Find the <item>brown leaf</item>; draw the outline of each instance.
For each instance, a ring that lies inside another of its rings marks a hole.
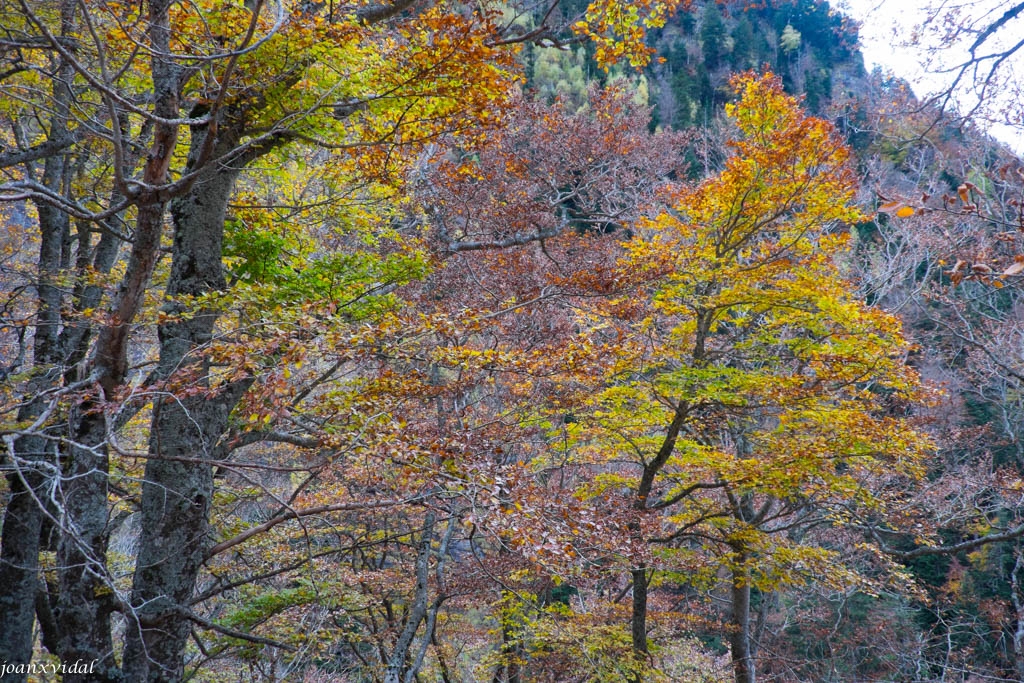
[[[1017,275],[1024,272],[1024,262],[1020,261],[1016,261],[1003,271],[1002,275],[1006,276],[1010,276]]]

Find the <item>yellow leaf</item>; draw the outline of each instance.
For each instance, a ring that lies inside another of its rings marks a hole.
[[[895,215],[900,218],[906,218],[914,215],[915,211],[914,207],[906,206],[902,206],[896,210]]]

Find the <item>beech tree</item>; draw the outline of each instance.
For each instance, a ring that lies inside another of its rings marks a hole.
[[[391,288],[423,273],[413,249],[390,260],[386,249],[356,249],[349,258],[321,259],[312,279],[277,271],[286,253],[309,260],[317,249],[276,246],[266,225],[285,210],[280,188],[262,197],[249,170],[260,164],[319,168],[328,188],[341,189],[340,196],[313,198],[346,240],[388,241],[386,225],[409,169],[427,143],[446,132],[470,150],[488,123],[498,121],[517,76],[511,53],[520,42],[560,35],[561,26],[543,24],[525,35],[493,9],[398,3],[313,6],[258,2],[231,7],[153,1],[138,7],[115,3],[3,4],[5,146],[0,158],[5,174],[0,200],[33,205],[40,233],[38,261],[24,268],[37,300],[18,302],[37,311],[18,341],[31,347],[31,366],[17,368],[4,430],[10,499],[5,512],[0,570],[0,657],[12,665],[30,661],[37,618],[46,647],[65,660],[97,660],[96,680],[180,680],[185,643],[195,627],[245,639],[245,633],[206,620],[190,609],[200,569],[209,559],[215,463],[226,464],[237,445],[255,441],[318,445],[274,424],[276,402],[252,398],[282,385],[274,367],[297,356],[280,327],[339,317],[357,321],[377,304],[386,309]],[[679,4],[648,3],[629,17],[606,17],[607,6],[595,5],[575,28],[607,46],[601,59],[642,58],[641,34]],[[130,510],[139,535],[129,591],[108,562],[110,538],[129,515],[112,515],[111,497]],[[118,439],[133,419],[150,421],[138,444]],[[145,357],[145,331],[156,329],[156,355],[151,365]],[[235,438],[239,416],[262,428]],[[39,564],[43,549],[56,552],[53,569]],[[303,516],[285,501],[277,519]],[[225,268],[224,255],[233,248],[238,269]],[[299,215],[310,198],[293,191]],[[120,662],[112,640],[124,629]],[[126,457],[144,459],[144,470],[127,465]],[[166,218],[173,224],[172,241],[164,243]],[[234,547],[228,538],[212,550]]]
[[[885,514],[890,479],[915,480],[930,443],[906,419],[899,408],[925,399],[926,393],[905,360],[909,348],[895,317],[858,302],[838,263],[849,242],[848,225],[861,219],[852,202],[856,184],[846,162],[848,153],[828,122],[806,116],[775,78],[747,75],[735,81],[741,99],[727,109],[739,132],[732,155],[719,175],[672,195],[672,210],[638,225],[617,277],[637,284],[627,297],[612,299],[597,319],[621,321],[620,335],[630,335],[608,376],[609,387],[589,399],[587,411],[565,427],[574,443],[572,458],[595,469],[583,490],[586,496],[633,509],[628,525],[633,604],[631,622],[633,650],[642,657],[648,650],[648,602],[659,571],[704,587],[726,570],[730,587],[730,639],[736,681],[755,681],[757,642],[752,633],[751,592],[812,581],[858,582],[837,552],[816,543],[816,529]]]
[[[539,103],[522,93],[518,45],[571,49],[585,36],[576,63],[648,62],[646,35],[686,0],[541,7],[439,3],[210,3],[0,0],[0,194],[7,230],[0,237],[0,424],[7,489],[0,553],[0,659],[18,665],[38,656],[98,662],[94,671],[65,679],[117,681],[203,679],[215,666],[270,679],[347,676],[409,682],[417,679],[519,681],[546,675],[592,680],[708,680],[715,658],[677,615],[695,590],[725,592],[734,678],[754,680],[763,619],[755,615],[757,596],[815,581],[855,593],[902,575],[872,555],[880,547],[908,561],[937,551],[935,525],[905,535],[906,522],[930,509],[909,493],[928,445],[907,414],[929,394],[903,362],[912,351],[894,317],[860,303],[848,278],[847,224],[859,221],[846,151],[828,124],[806,116],[775,80],[747,75],[729,112],[738,131],[732,157],[702,184],[682,185],[684,135],[648,132],[647,113],[625,86],[574,91],[575,102]],[[997,396],[1017,424],[1016,328],[1007,324],[970,360],[987,397]],[[998,264],[976,256],[928,270],[991,293],[1021,272],[1012,257]],[[892,197],[884,209],[901,220],[923,215],[928,201]],[[981,218],[966,183],[942,208]],[[879,566],[875,576],[858,575],[838,549],[866,541],[854,559]],[[1020,529],[1006,524],[990,536],[1016,539]],[[1014,486],[1006,484],[998,507],[1010,509]]]

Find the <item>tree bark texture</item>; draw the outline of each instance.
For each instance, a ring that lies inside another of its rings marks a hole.
[[[207,364],[195,352],[211,340],[217,314],[207,310],[177,318],[184,308],[175,297],[197,296],[226,288],[221,259],[226,208],[238,174],[238,167],[211,167],[199,177],[189,192],[171,203],[174,228],[172,262],[165,309],[170,321],[160,325],[158,377],[170,382],[169,396],[154,405],[141,506],[141,536],[132,593],[134,628],[129,629],[124,660],[125,676],[130,681],[176,681],[182,677],[184,648],[192,625],[186,613],[209,542],[208,519],[214,486],[212,465],[201,461],[210,457],[227,427],[228,416],[248,384],[210,390]],[[190,165],[199,157],[207,130],[199,125],[192,130]],[[190,389],[201,391],[174,396],[173,386],[187,372]],[[230,147],[232,140],[224,139],[219,147]]]

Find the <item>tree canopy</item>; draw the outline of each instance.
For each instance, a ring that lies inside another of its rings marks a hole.
[[[1024,672],[1019,456],[989,433],[999,410],[1005,435],[1022,423],[1016,296],[1021,169],[992,151],[973,169],[899,140],[925,140],[944,153],[954,135],[924,117],[891,118],[902,91],[877,87],[878,108],[839,91],[863,73],[829,71],[850,47],[851,29],[819,2],[751,4],[677,0],[514,3],[123,2],[0,0],[0,430],[6,486],[0,544],[0,659],[12,680],[34,680],[29,663],[62,667],[63,681],[300,680],[411,681],[756,681],[758,674],[812,680],[827,668],[866,679],[939,668],[930,648],[968,618],[951,596],[984,593],[957,576],[1000,576],[983,607],[1001,633],[1018,624],[1014,655],[985,654]],[[947,190],[919,192],[904,174],[940,168]],[[814,638],[828,622],[858,624],[848,641]],[[915,663],[896,650],[925,631]],[[873,627],[900,640],[862,645]],[[893,187],[861,188],[863,178],[889,178]],[[850,149],[866,129],[871,156]],[[926,612],[948,620],[912,630]],[[985,412],[985,429],[959,418]]]

